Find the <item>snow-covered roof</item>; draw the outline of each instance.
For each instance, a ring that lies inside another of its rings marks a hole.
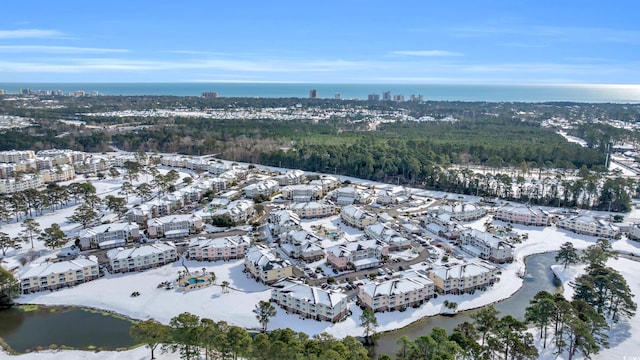
[[[428,271],[434,273],[438,277],[444,279],[461,279],[478,276],[495,270],[496,267],[485,261],[476,261],[463,264],[437,266]]]
[[[93,227],[92,228],[84,229],[79,232],[79,237],[82,238],[94,236],[95,234],[108,232],[123,231],[131,231],[135,229],[139,229],[138,224],[132,223],[113,223],[111,224],[106,224]]]
[[[154,254],[158,254],[173,250],[175,251],[176,247],[172,242],[166,242],[164,243],[157,243],[149,245],[145,245],[138,247],[126,249],[122,248],[118,248],[110,250],[105,255],[110,259],[116,260],[129,258],[142,257]]]
[[[372,298],[381,295],[396,295],[419,290],[429,286],[433,286],[433,282],[425,276],[416,272],[410,271],[402,274],[402,277],[395,279],[387,280],[379,283],[373,282],[369,282],[362,286],[363,291]]]
[[[191,239],[189,246],[191,248],[199,247],[200,248],[207,248],[211,247],[218,248],[231,247],[235,247],[243,243],[248,244],[250,241],[248,237],[239,235],[234,236],[215,238],[206,238],[200,237]]]
[[[302,284],[285,279],[280,281],[273,286],[277,288],[273,290],[283,293],[288,293],[291,297],[305,301],[308,301],[313,304],[320,304],[330,308],[332,308],[342,302],[346,301],[347,295],[341,292],[327,291],[323,289]]]
[[[46,263],[35,265],[31,265],[25,266],[19,276],[19,279],[24,279],[36,277],[45,277],[52,274],[61,274],[70,271],[74,271],[81,270],[87,267],[98,266],[98,259],[94,256],[90,256],[87,258],[82,257],[73,260],[56,262],[54,263]]]
[[[289,260],[278,259],[273,253],[271,253],[270,249],[264,246],[256,246],[249,249],[246,255],[246,260],[252,263],[257,267],[261,268],[264,270],[272,270],[272,269],[289,267],[293,266]]]

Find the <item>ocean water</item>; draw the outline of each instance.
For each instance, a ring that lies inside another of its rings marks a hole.
[[[222,97],[308,98],[310,89],[316,89],[320,98],[334,98],[337,92],[342,99],[367,99],[368,94],[378,94],[382,99],[382,93],[389,90],[392,95],[403,95],[406,101],[412,95],[422,95],[424,100],[451,101],[525,102],[548,102],[615,103],[640,103],[640,85],[502,85],[418,84],[361,84],[263,83],[0,83],[0,88],[10,93],[17,93],[20,89],[47,90],[59,89],[66,93],[83,89],[86,93],[97,92],[104,95],[156,95],[199,96],[204,92],[216,92]]]

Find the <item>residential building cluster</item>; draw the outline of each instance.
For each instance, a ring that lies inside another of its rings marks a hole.
[[[311,319],[336,322],[349,314],[349,297],[344,291],[327,285],[313,286],[293,277],[295,272],[309,274],[306,264],[320,262],[336,274],[365,271],[370,275],[352,288],[358,304],[375,312],[397,311],[420,306],[438,294],[463,294],[485,289],[498,281],[500,264],[514,260],[513,234],[503,226],[497,230],[489,226],[484,232],[464,225],[493,213],[496,220],[528,226],[556,226],[577,233],[614,239],[622,230],[605,219],[586,215],[567,215],[522,205],[505,205],[489,210],[483,204],[447,201],[433,206],[407,188],[366,186],[341,184],[336,177],[307,174],[297,169],[280,173],[235,165],[207,158],[173,155],[151,158],[125,154],[115,157],[91,155],[63,150],[53,150],[38,153],[27,151],[0,152],[0,172],[10,173],[11,164],[34,164],[39,174],[20,174],[21,183],[32,181],[35,187],[51,182],[67,168],[72,171],[105,162],[107,167],[123,167],[128,162],[140,162],[142,166],[158,163],[164,166],[183,168],[201,174],[190,183],[176,184],[174,192],[162,193],[129,209],[122,221],[89,227],[78,232],[77,245],[83,250],[96,248],[107,249],[108,269],[115,273],[140,271],[168,264],[178,259],[177,243],[186,246],[185,256],[194,261],[229,261],[242,259],[246,276],[272,287],[271,299],[286,311]],[[37,266],[26,266],[19,277],[23,293],[73,286],[100,277],[100,265],[95,257],[80,258]],[[264,215],[267,222],[265,235],[255,228],[240,235],[204,235],[221,230],[212,225],[218,218],[225,218],[237,225],[251,224]],[[399,252],[432,256],[419,266],[392,274],[383,268]],[[319,218],[331,218],[329,228],[303,225]],[[630,237],[640,238],[640,226],[635,225],[624,228]],[[441,252],[456,256],[458,261],[436,261]],[[443,249],[437,251],[427,240],[436,236]],[[410,218],[404,208],[411,208],[416,217]],[[10,177],[0,180],[8,184],[17,179]],[[255,203],[276,199],[260,207]]]

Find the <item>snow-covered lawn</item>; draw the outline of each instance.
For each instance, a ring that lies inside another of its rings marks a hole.
[[[610,349],[602,349],[600,353],[593,357],[595,359],[640,359],[640,321],[637,314],[633,318],[621,320],[617,324],[613,324],[609,333]],[[640,294],[640,262],[622,258],[609,260],[607,265],[617,270],[623,275],[629,286],[633,294]],[[574,293],[573,284],[575,279],[584,273],[585,269],[585,265],[577,265],[569,266],[565,269],[560,265],[553,265],[552,269],[562,282],[564,291],[563,294],[568,300],[572,299]],[[547,351],[541,353],[541,359],[556,359],[556,356]]]

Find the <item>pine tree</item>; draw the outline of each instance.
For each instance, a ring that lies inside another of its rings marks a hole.
[[[5,256],[7,251],[9,248],[20,249],[22,240],[18,237],[13,238],[7,234],[3,232],[0,232],[0,249],[2,252],[2,256]]]
[[[159,345],[168,341],[169,339],[169,327],[158,322],[153,319],[144,321],[134,324],[130,329],[130,334],[137,343],[144,343],[151,351],[151,359],[155,359],[154,355],[154,351],[157,347]]]
[[[0,309],[4,307],[9,306],[13,303],[11,299],[19,293],[19,282],[11,273],[7,271],[0,265]]]
[[[97,220],[97,214],[93,207],[91,207],[88,203],[84,203],[79,205],[71,216],[67,218],[69,221],[79,223],[85,228],[90,224]]]
[[[177,349],[178,348],[183,359],[197,359],[199,352],[200,336],[202,328],[200,326],[200,320],[198,316],[185,312],[171,319],[168,325],[171,327],[172,339]]]
[[[620,317],[629,318],[633,316],[637,308],[637,304],[633,300],[634,295],[631,291],[624,277],[617,271],[609,267],[601,266],[598,262],[589,266],[589,272],[581,276],[576,279],[576,290],[574,296],[574,300],[582,300],[594,307],[595,311],[599,314],[609,316],[612,321],[617,322]]]
[[[45,228],[43,232],[40,234],[39,239],[43,241],[47,247],[51,247],[53,249],[60,247],[65,244],[67,240],[64,233],[60,227],[57,223],[53,223],[50,228]]]
[[[500,313],[493,306],[492,304],[481,309],[476,313],[469,316],[474,320],[474,324],[477,330],[481,335],[481,345],[484,346],[487,334],[494,329],[498,322],[498,317],[496,316]]]
[[[571,242],[566,242],[561,245],[560,249],[555,257],[555,261],[563,265],[563,267],[565,270],[567,266],[571,264],[577,264],[580,258],[576,249]]]
[[[256,314],[256,318],[261,325],[262,332],[265,332],[267,330],[267,326],[270,318],[276,315],[276,310],[270,302],[266,301],[261,301],[254,307],[254,313]]]
[[[36,236],[40,231],[40,225],[35,219],[31,218],[26,218],[21,225],[23,229],[20,233],[21,237],[27,241],[24,242],[30,241],[32,250],[34,246],[33,240],[35,234]]]
[[[539,291],[530,302],[530,306],[526,308],[525,319],[539,327],[540,334],[540,338],[543,338],[543,348],[546,348],[547,329],[552,320],[554,311],[554,296],[545,291]]]
[[[374,312],[370,308],[365,308],[359,318],[360,324],[364,329],[365,340],[367,344],[370,342],[370,338],[375,334],[378,324],[377,319]]]

